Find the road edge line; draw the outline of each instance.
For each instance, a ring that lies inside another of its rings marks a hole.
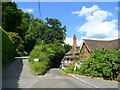
[[[60,69],[58,70],[60,71],[64,74],[74,78],[83,82],[89,85],[94,88],[100,88],[98,87],[97,87],[81,79],[73,75],[70,75],[64,72]]]
[[[69,75],[76,79],[81,81],[95,88],[100,88],[98,87],[97,87],[81,79],[73,75]]]

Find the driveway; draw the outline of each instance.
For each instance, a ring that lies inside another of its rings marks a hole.
[[[94,88],[86,84],[81,81],[65,75],[61,72],[60,72],[58,68],[54,68],[49,70],[45,75],[41,76],[37,76],[33,74],[30,68],[28,59],[26,58],[17,58],[17,60],[16,61],[12,63],[7,67],[3,70],[3,88]]]

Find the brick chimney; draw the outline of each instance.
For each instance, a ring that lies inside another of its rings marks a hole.
[[[74,35],[73,40],[73,49],[76,49],[76,35]]]

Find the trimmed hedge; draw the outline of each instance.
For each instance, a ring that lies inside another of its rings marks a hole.
[[[0,30],[2,31],[2,62],[3,64],[7,64],[14,60],[13,56],[14,58],[14,49],[15,51],[14,47],[14,43],[9,36],[5,30],[3,30],[0,26]]]

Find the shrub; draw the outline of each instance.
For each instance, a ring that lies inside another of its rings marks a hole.
[[[82,72],[80,67],[76,67],[76,68],[75,72],[74,69],[75,65],[73,63],[72,65],[68,67],[64,70],[63,71],[67,73],[77,74],[78,75],[82,75],[82,73],[80,72]]]
[[[43,75],[51,66],[51,60],[54,55],[54,51],[50,48],[49,48],[47,44],[40,44],[42,45],[38,45],[34,47],[34,48],[30,53],[29,58],[31,67],[34,73],[35,72],[36,74]],[[38,62],[35,62],[34,59],[37,58],[41,61]]]
[[[63,71],[67,73],[73,73],[74,71],[74,67],[75,65],[74,64],[68,67],[64,70]]]
[[[39,62],[30,63],[32,69],[34,73],[38,75],[42,75],[46,73],[45,72],[50,68],[49,66],[49,62],[43,61]]]
[[[106,79],[115,79],[117,75],[117,71],[119,71],[120,69],[120,63],[119,59],[120,61],[120,55],[119,57],[120,51],[114,50],[95,50],[90,56],[87,60],[84,60],[81,66],[82,74],[85,75],[93,77],[102,77]]]

